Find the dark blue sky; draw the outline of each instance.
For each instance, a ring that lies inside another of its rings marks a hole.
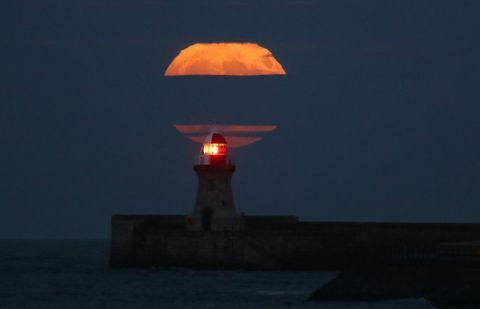
[[[219,123],[278,124],[278,130],[253,146],[235,152],[238,169],[234,177],[234,190],[238,210],[251,214],[295,214],[306,220],[478,222],[480,218],[480,92],[480,1],[358,1],[354,0],[282,1],[164,1],[158,0],[3,1],[0,5],[0,238],[108,238],[112,213],[190,213],[197,183],[191,164],[199,148],[176,132],[171,124],[215,121]],[[270,49],[289,74],[284,77],[206,77],[163,78],[164,70],[179,51],[194,42],[251,41]]]

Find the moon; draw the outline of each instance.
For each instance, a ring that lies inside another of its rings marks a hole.
[[[269,50],[255,43],[196,43],[184,49],[175,57],[166,70],[165,76],[205,75],[253,76],[258,75],[285,75],[286,73],[281,64],[277,61]]]

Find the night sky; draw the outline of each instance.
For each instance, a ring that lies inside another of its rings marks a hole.
[[[191,166],[200,146],[186,139],[173,128],[174,123],[205,123],[276,124],[279,128],[260,143],[235,151],[237,167],[233,182],[237,210],[250,214],[298,215],[302,220],[349,221],[480,222],[480,1],[370,1],[344,0],[292,1],[195,1],[127,0],[39,1],[3,0],[0,5],[0,238],[109,238],[110,216],[115,213],[134,214],[188,214],[193,208],[197,178]],[[269,49],[289,74],[285,76],[233,77],[163,77],[164,71],[180,50],[195,42],[255,42]]]

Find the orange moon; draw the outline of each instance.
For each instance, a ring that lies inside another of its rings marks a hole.
[[[174,59],[170,64],[165,72],[165,76],[204,75],[219,75],[242,76],[269,75],[285,75],[286,73],[282,66],[273,56],[269,50],[255,43],[196,43],[182,50]]]

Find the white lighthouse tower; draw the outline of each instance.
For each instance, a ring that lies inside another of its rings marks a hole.
[[[235,166],[227,152],[227,142],[224,136],[215,130],[206,136],[196,163],[194,169],[198,177],[198,184],[195,204],[193,212],[187,219],[187,221],[191,230],[212,231],[238,230],[242,229],[242,223],[240,218],[235,209],[231,180],[233,174],[235,170]]]

